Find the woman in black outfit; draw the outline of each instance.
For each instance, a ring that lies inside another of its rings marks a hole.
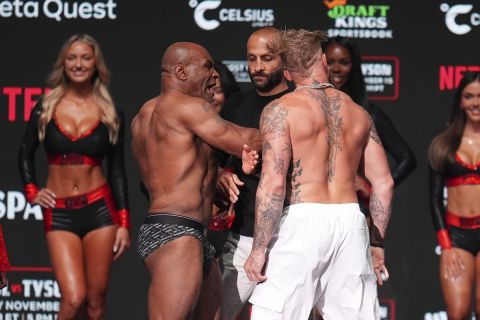
[[[106,66],[98,43],[89,35],[74,35],[65,42],[58,56],[48,80],[51,91],[37,103],[31,114],[19,152],[18,161],[20,174],[28,201],[42,206],[47,245],[54,273],[62,295],[58,319],[104,319],[105,298],[112,261],[120,256],[130,244],[128,202],[123,150],[125,125],[123,115],[114,105],[107,88],[110,74]],[[48,162],[48,173],[45,187],[40,187],[36,180],[34,156],[40,142],[45,146]],[[104,177],[101,162],[106,158],[108,177]]]
[[[392,122],[382,110],[374,104],[369,101],[367,96],[364,79],[361,69],[361,55],[357,45],[350,39],[337,36],[328,40],[325,46],[325,51],[329,68],[330,80],[336,89],[343,91],[351,97],[353,101],[362,106],[371,116],[387,153],[392,157],[395,162],[391,169],[393,178],[396,186],[400,183],[415,169],[416,165],[414,156],[408,145],[395,128]],[[368,201],[370,193],[370,184],[363,176],[358,175],[356,181],[357,192],[359,196],[360,204],[364,213],[368,215]]]
[[[450,120],[445,130],[435,137],[429,148],[430,180],[430,199],[432,216],[441,251],[440,262],[440,280],[444,299],[446,303],[448,319],[454,320],[471,318],[471,301],[473,288],[475,288],[475,308],[476,318],[480,319],[480,204],[478,200],[480,196],[480,73],[465,73],[456,92],[455,98]],[[444,204],[444,190],[446,186],[448,195],[446,208]]]

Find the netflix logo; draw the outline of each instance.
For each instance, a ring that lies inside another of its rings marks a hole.
[[[49,90],[48,88],[34,87],[5,86],[0,88],[0,109],[4,111],[0,111],[0,122],[5,118],[10,122],[23,121],[29,121],[31,111],[35,104],[41,96],[47,94]]]

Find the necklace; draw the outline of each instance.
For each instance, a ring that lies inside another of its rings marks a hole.
[[[334,87],[332,84],[328,83],[312,83],[314,84],[299,86],[297,86],[296,89],[302,89],[306,88],[311,89],[315,89],[319,90],[328,88],[332,88]]]

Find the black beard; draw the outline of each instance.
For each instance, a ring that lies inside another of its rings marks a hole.
[[[253,74],[249,73],[249,74],[251,81],[257,90],[263,93],[269,92],[270,91],[280,84],[283,80],[283,67],[280,67],[280,68],[274,71],[267,76],[267,81],[263,84],[256,84],[253,78],[257,74]],[[259,73],[259,74],[264,75],[266,74],[263,73]]]

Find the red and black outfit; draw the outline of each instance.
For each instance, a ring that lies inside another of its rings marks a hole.
[[[460,248],[469,251],[475,257],[480,250],[480,214],[467,217],[461,217],[454,213],[445,210],[444,197],[444,186],[450,188],[465,185],[475,185],[480,184],[480,163],[475,165],[471,165],[463,161],[460,156],[456,153],[454,162],[446,161],[443,172],[434,171],[430,166],[430,176],[429,180],[431,209],[433,220],[439,243],[442,249],[448,249],[452,247]]]
[[[1,226],[0,227],[0,272],[5,272],[9,270],[10,269],[10,265],[9,261],[6,247],[4,239],[3,232]]]
[[[110,143],[108,128],[100,121],[88,131],[79,136],[73,136],[63,129],[55,117],[47,124],[43,144],[47,154],[48,163],[58,165],[80,165],[101,166],[103,158],[107,158],[108,178],[109,182],[85,194],[72,197],[56,199],[55,208],[43,208],[45,231],[64,230],[70,231],[82,237],[90,231],[109,225],[118,224],[122,227],[129,228],[129,215],[126,179],[123,148],[125,127],[123,114],[117,109],[117,113],[120,119],[120,124],[117,141],[114,145]],[[24,185],[27,200],[32,202],[39,190],[36,180],[34,160],[35,152],[39,144],[38,123],[42,110],[42,101],[40,100],[32,111],[31,116],[18,154],[18,164],[21,178]]]

